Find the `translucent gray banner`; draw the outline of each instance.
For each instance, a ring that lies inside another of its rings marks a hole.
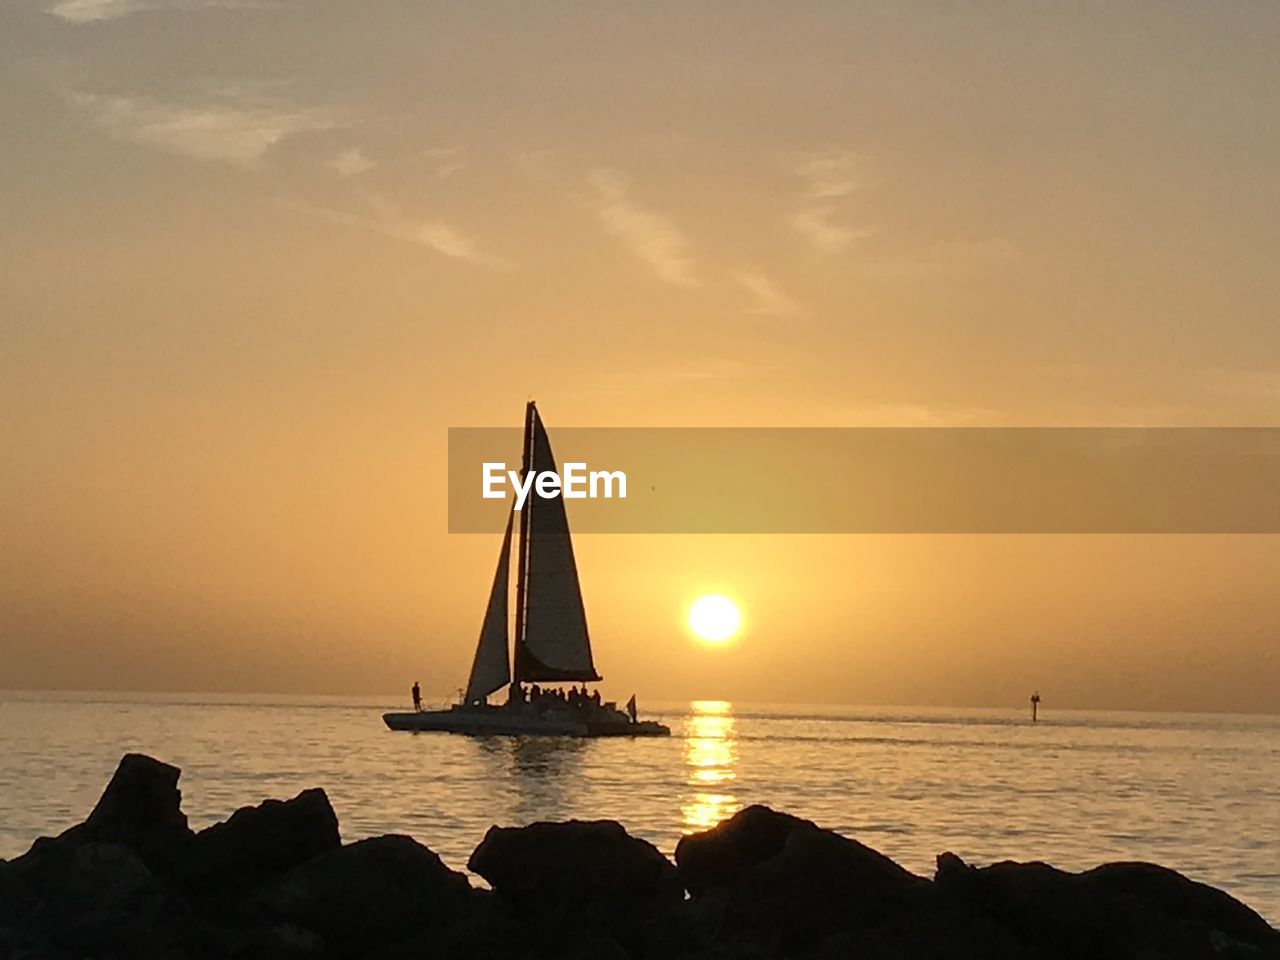
[[[571,495],[565,502],[573,532],[646,533],[1280,533],[1280,428],[1015,428],[879,429],[559,428],[550,433],[562,483],[569,463]],[[454,428],[449,431],[449,531],[500,533],[513,506],[513,485],[520,485],[521,433],[518,429]],[[625,497],[619,495],[618,472],[625,474]],[[599,474],[591,497],[590,473]]]

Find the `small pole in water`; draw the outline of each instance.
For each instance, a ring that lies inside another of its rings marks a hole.
[[[1032,711],[1032,718],[1033,722],[1038,722],[1038,707],[1041,698],[1037,690],[1031,697],[1030,700]]]

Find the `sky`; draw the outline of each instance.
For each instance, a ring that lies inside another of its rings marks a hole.
[[[516,425],[532,396],[553,434],[558,426],[1275,426],[1280,412],[1280,57],[1280,7],[1270,3],[1005,4],[970,2],[439,3],[272,0],[2,0],[0,14],[0,649],[0,688],[329,692],[451,691],[464,683],[498,546],[497,537],[446,534],[446,428]],[[580,536],[577,555],[605,693],[645,698],[1021,706],[1038,687],[1047,707],[1279,711],[1280,561],[1275,537],[617,536]],[[744,632],[721,650],[695,645],[681,623],[687,603],[708,590],[731,595],[743,609]]]

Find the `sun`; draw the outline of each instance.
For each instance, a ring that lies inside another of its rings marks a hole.
[[[701,641],[707,644],[721,644],[727,642],[738,632],[741,622],[741,615],[735,603],[727,597],[716,594],[709,594],[700,597],[690,605],[687,616],[688,625],[693,634]]]

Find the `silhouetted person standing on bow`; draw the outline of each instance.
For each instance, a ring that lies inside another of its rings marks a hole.
[[[412,685],[411,692],[413,704],[415,712],[421,712],[422,706],[421,693],[419,684],[416,680]]]

